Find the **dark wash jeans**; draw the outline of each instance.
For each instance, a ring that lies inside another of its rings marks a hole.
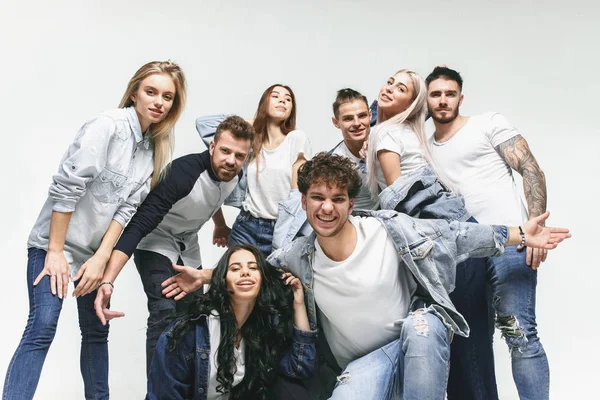
[[[230,234],[228,245],[230,247],[243,244],[250,244],[258,248],[266,257],[270,255],[272,251],[273,234],[276,220],[267,219],[254,217],[248,212],[242,209],[236,218]]]
[[[32,399],[36,390],[47,353],[54,338],[63,301],[50,292],[50,276],[45,276],[34,288],[33,283],[44,267],[46,251],[38,248],[28,248],[27,281],[30,311],[25,331],[8,367],[4,385],[3,400],[11,400]],[[94,291],[87,295],[77,298],[77,302],[81,335],[80,367],[83,379],[86,399],[109,399],[108,376],[108,348],[107,339],[110,325],[103,326],[95,313],[93,304],[98,292]]]
[[[143,287],[148,300],[147,304],[149,315],[147,322],[146,343],[146,372],[149,372],[157,341],[164,330],[175,318],[186,313],[190,305],[197,295],[201,294],[201,290],[189,294],[179,301],[167,298],[162,293],[162,282],[178,273],[173,268],[170,259],[163,255],[155,252],[143,250],[135,250],[134,255],[134,261],[142,281]],[[179,265],[184,265],[180,258],[177,263]]]

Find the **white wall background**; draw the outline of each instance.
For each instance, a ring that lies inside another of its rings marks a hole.
[[[89,2],[72,0],[38,1],[13,0],[0,2],[0,111],[5,146],[0,162],[2,221],[0,248],[4,261],[0,301],[3,306],[0,353],[0,374],[2,378],[25,325],[28,308],[25,274],[27,236],[46,196],[47,187],[63,153],[83,122],[100,112],[117,106],[129,78],[141,64],[151,60],[173,59],[183,67],[189,82],[189,103],[177,127],[176,156],[205,149],[194,129],[194,117],[215,112],[233,112],[251,118],[263,89],[275,81],[289,84],[297,94],[299,127],[307,132],[315,150],[327,150],[341,138],[330,122],[331,106],[337,88],[352,87],[373,98],[382,82],[399,68],[410,67],[425,75],[442,62],[460,71],[465,79],[463,113],[468,115],[493,110],[503,112],[524,135],[547,176],[551,224],[570,227],[574,237],[549,256],[540,273],[537,299],[539,331],[551,364],[551,394],[554,399],[595,397],[600,323],[594,309],[600,275],[595,226],[597,215],[600,132],[597,126],[599,82],[598,71],[599,6],[594,1],[544,2],[507,0],[503,2],[465,0],[416,2],[390,1],[313,1],[295,2],[267,1],[171,1],[141,0]],[[142,398],[145,392],[144,353],[146,301],[136,269],[129,264],[117,281],[112,308],[127,312],[127,317],[113,323],[110,338],[112,399]],[[75,301],[71,297],[65,302],[56,337],[45,364],[36,399],[80,399],[83,391],[78,364],[79,340]],[[516,399],[506,345],[496,336],[497,378],[502,399]],[[205,266],[215,263],[222,251],[209,245],[212,228],[208,223],[200,233]],[[231,208],[226,212],[230,224],[236,214]]]

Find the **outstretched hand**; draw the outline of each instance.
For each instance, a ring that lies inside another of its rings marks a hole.
[[[211,276],[209,270],[199,269],[201,270],[191,267],[172,264],[173,268],[179,273],[163,281],[161,285],[163,287],[162,294],[169,298],[174,297],[174,300],[179,300],[186,296],[187,294],[197,290],[205,284],[210,283]]]
[[[525,245],[529,248],[536,248],[550,250],[556,248],[560,242],[572,236],[567,228],[546,227],[539,225],[544,222],[550,215],[549,211],[546,211],[545,213],[533,218],[529,219],[522,227],[525,237]]]

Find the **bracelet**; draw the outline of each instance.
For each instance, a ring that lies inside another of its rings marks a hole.
[[[518,226],[521,238],[521,242],[517,247],[517,251],[522,251],[525,247],[525,235],[523,231],[521,226]]]
[[[106,284],[110,285],[113,290],[114,290],[114,286],[112,282],[108,281],[104,281],[104,282],[99,283],[96,290],[98,290],[101,286]]]

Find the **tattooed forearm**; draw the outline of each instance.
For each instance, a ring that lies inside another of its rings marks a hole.
[[[526,140],[520,135],[518,135],[496,146],[496,150],[509,166],[521,174],[523,178],[524,191],[528,207],[529,215],[531,217],[540,215],[546,211],[547,196],[545,176],[530,150]]]

